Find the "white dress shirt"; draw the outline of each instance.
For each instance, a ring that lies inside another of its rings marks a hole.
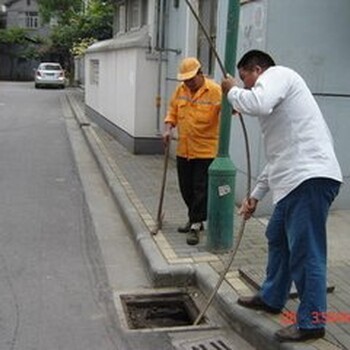
[[[273,202],[277,203],[305,180],[318,177],[330,178],[342,182],[341,170],[334,151],[332,137],[320,110],[315,100],[303,79],[294,70],[281,66],[273,66],[262,73],[251,90],[243,89],[235,86],[229,91],[227,98],[236,111],[253,116],[258,116],[263,136],[265,152],[267,163],[256,184],[251,196],[259,200],[261,200],[270,188],[273,195]]]

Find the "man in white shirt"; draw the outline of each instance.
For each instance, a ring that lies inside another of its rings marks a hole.
[[[327,247],[326,222],[330,205],[338,193],[342,180],[341,170],[335,155],[331,135],[319,108],[304,80],[294,70],[281,66],[276,66],[272,58],[265,52],[253,50],[244,54],[237,67],[245,88],[239,88],[234,78],[228,77],[222,81],[222,89],[235,111],[257,117],[261,126],[267,163],[250,197],[243,201],[239,212],[248,220],[256,209],[258,203],[270,189],[275,207],[266,230],[266,235],[268,242],[268,262],[265,280],[259,293],[252,297],[240,297],[237,304],[250,308],[275,313],[280,313],[288,298],[292,280],[295,283],[300,301],[296,317],[296,323],[276,332],[276,338],[280,341],[301,341],[323,337],[325,333],[325,318],[327,305],[326,296]]]

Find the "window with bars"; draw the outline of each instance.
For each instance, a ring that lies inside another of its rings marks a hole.
[[[25,24],[26,28],[38,28],[39,26],[39,17],[38,12],[32,11],[28,11],[26,12],[25,13]]]
[[[99,60],[95,59],[91,59],[90,62],[90,72],[89,76],[90,84],[93,85],[98,85],[99,83]]]

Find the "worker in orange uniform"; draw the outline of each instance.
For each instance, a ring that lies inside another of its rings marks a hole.
[[[184,226],[178,227],[178,232],[187,233],[187,244],[194,245],[199,244],[199,235],[203,228],[203,223],[207,217],[208,177],[208,169],[217,153],[219,133],[219,119],[222,95],[220,86],[203,75],[200,62],[195,57],[189,57],[182,60],[179,66],[177,78],[181,81],[172,96],[165,120],[165,128],[163,136],[164,143],[168,143],[172,135],[172,131],[176,126],[178,133],[178,141],[176,154],[177,158],[177,168],[180,191],[188,210],[188,218]]]

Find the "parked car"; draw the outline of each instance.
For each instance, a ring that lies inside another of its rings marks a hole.
[[[53,62],[42,62],[35,71],[35,89],[44,86],[55,86],[61,88],[65,88],[65,75],[64,71],[59,63]]]

